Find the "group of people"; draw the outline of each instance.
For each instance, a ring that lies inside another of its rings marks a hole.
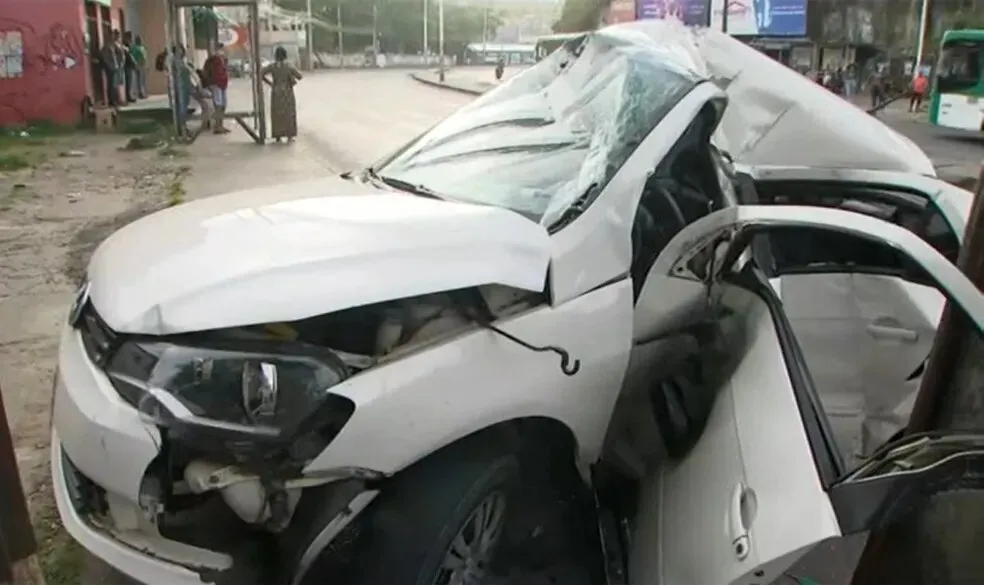
[[[224,46],[217,42],[201,69],[197,69],[182,45],[157,56],[157,68],[167,73],[169,92],[174,88],[173,95],[177,97],[175,105],[181,126],[186,127],[187,117],[195,111],[192,101],[202,109],[202,125],[200,131],[210,129],[216,134],[224,134],[230,132],[225,126],[225,119],[228,102],[229,71]],[[302,77],[301,73],[289,62],[286,50],[282,47],[277,47],[274,54],[275,60],[263,68],[260,73],[264,82],[271,86],[271,136],[279,142],[283,140],[292,141],[297,135],[296,104],[293,88]]]
[[[857,68],[853,65],[839,67],[822,70],[815,72],[814,79],[816,82],[835,94],[843,96],[847,98],[851,98],[857,94],[859,90],[859,82]]]
[[[106,94],[106,103],[111,107],[118,107],[124,103],[132,103],[147,97],[147,75],[148,71],[147,50],[140,36],[135,36],[128,31],[122,33],[118,30],[113,30],[109,39],[102,47],[97,58],[97,65],[101,70],[105,80]]]
[[[912,79],[908,89],[909,105],[907,110],[911,113],[919,113],[924,99],[929,87],[929,79],[923,70],[918,70]],[[871,107],[875,108],[887,100],[892,99],[892,85],[882,73],[875,73],[870,81]],[[895,95],[902,92],[900,87]]]
[[[228,83],[228,68],[222,43],[217,43],[201,69],[197,69],[188,56],[184,45],[178,45],[157,55],[154,68],[166,74],[168,93],[172,98],[172,107],[176,112],[180,127],[187,128],[186,122],[195,109],[193,102],[201,108],[202,116],[202,131],[210,129],[217,134],[223,134],[228,132],[224,124]]]

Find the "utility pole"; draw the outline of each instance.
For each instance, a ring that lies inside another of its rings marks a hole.
[[[428,35],[429,5],[429,0],[423,0],[423,50],[425,66],[429,64],[429,42]]]
[[[0,394],[0,584],[31,585],[44,585],[45,581],[37,557],[37,544],[19,474],[12,437],[1,393]]]
[[[984,573],[984,561],[979,553],[984,546],[984,493],[972,485],[979,482],[976,472],[967,470],[965,485],[953,487],[951,491],[931,495],[926,502],[892,525],[871,533],[852,579],[852,585],[910,585],[976,583]],[[905,433],[909,434],[937,430],[984,431],[984,388],[980,384],[984,371],[984,341],[962,311],[947,302]],[[984,164],[979,174],[958,265],[979,290],[984,291]]]
[[[488,28],[489,8],[487,2],[483,9],[483,60],[487,58],[488,52]]]
[[[313,25],[312,0],[306,0],[306,39],[307,59],[308,69],[313,71],[314,67],[313,38]]]
[[[372,39],[373,57],[374,61],[373,66],[378,67],[379,62],[378,53],[379,49],[378,36],[378,8],[376,0],[373,0],[372,9]]]
[[[932,8],[933,0],[923,0],[921,10],[919,28],[916,51],[916,58],[912,73],[913,80],[918,75],[919,67],[921,66],[925,49],[925,44],[928,39],[930,26],[930,17],[932,13]]]
[[[445,62],[444,14],[444,0],[438,0],[438,18],[439,54],[440,63],[439,68],[439,81],[444,84],[445,81],[445,71],[446,67]]]
[[[337,38],[339,58],[339,66],[340,68],[344,67],[344,51],[342,15],[342,7],[340,1],[336,8]]]

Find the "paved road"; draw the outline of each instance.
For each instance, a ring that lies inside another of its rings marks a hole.
[[[334,166],[345,169],[367,165],[411,139],[472,99],[466,94],[429,87],[410,79],[408,70],[326,72],[309,75],[297,87],[301,140],[307,147],[320,153]],[[973,141],[948,137],[946,132],[927,124],[922,117],[911,116],[898,109],[889,109],[880,114],[881,119],[919,144],[934,161],[943,175],[956,173],[974,175],[984,156],[984,140]],[[471,67],[460,70],[455,74],[479,81],[492,81],[492,69]]]
[[[462,93],[438,90],[414,81],[406,70],[384,71],[349,71],[316,73],[306,77],[296,88],[300,133],[299,142],[309,149],[321,152],[330,163],[341,170],[368,165],[402,145],[474,98]]]

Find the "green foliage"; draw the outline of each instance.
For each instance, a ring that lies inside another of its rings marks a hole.
[[[317,51],[336,51],[339,27],[343,33],[342,41],[346,52],[356,52],[372,46],[373,0],[312,0],[312,12],[315,19],[313,42]],[[398,53],[417,53],[423,51],[424,0],[376,0],[376,26],[380,51]],[[449,54],[461,54],[467,44],[482,41],[485,21],[485,7],[472,5],[468,6],[455,4],[452,0],[446,0],[444,8],[445,34],[445,52]],[[432,52],[438,52],[438,0],[429,0],[428,13],[429,45]],[[306,9],[305,0],[275,0],[276,4],[285,11],[303,13]],[[492,38],[503,22],[500,14],[490,9],[488,16],[488,37]],[[338,10],[341,6],[341,23],[338,22]]]
[[[940,18],[939,25],[934,32],[934,45],[937,45],[941,42],[943,33],[947,30],[954,29],[984,29],[984,12],[976,11],[966,8],[962,8],[951,12],[945,12]]]
[[[196,47],[208,47],[210,42],[218,38],[218,19],[213,7],[194,7],[192,10],[192,23],[193,27],[194,43]]]
[[[601,0],[565,0],[560,17],[553,27],[555,33],[568,33],[592,30],[598,28],[604,8],[608,2]]]

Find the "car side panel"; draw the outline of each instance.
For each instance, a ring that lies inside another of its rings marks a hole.
[[[497,323],[500,328],[530,344],[560,346],[580,362],[580,369],[573,377],[562,373],[558,354],[531,351],[493,332],[477,329],[355,376],[330,391],[350,398],[357,406],[352,418],[330,445],[305,470],[306,474],[357,466],[391,475],[441,447],[496,423],[522,417],[547,417],[561,422],[573,431],[583,460],[592,462],[598,457],[609,420],[628,363],[632,330],[632,285],[626,278],[555,307],[544,306]]]

